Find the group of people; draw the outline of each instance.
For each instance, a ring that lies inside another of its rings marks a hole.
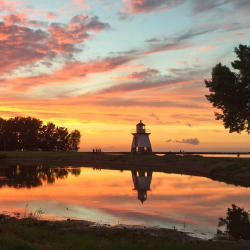
[[[94,153],[98,153],[102,152],[101,148],[93,148],[92,152]]]

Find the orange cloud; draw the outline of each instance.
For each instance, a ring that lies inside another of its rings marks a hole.
[[[105,58],[101,60],[95,60],[87,62],[70,62],[66,63],[63,67],[56,71],[49,74],[44,74],[36,76],[24,77],[18,77],[6,79],[1,79],[1,84],[7,86],[12,87],[14,92],[26,91],[30,88],[35,87],[41,85],[49,85],[58,83],[59,82],[62,86],[63,82],[77,78],[82,78],[89,74],[97,73],[101,73],[111,71],[129,62],[134,58],[130,57],[125,57],[120,56],[116,57]]]
[[[200,47],[200,51],[202,51],[202,52],[214,49],[218,47],[217,45],[211,45],[209,46],[204,46]]]

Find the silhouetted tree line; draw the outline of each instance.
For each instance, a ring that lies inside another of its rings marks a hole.
[[[71,174],[75,176],[79,176],[81,171],[79,167],[69,168],[57,168],[46,166],[31,166],[29,167],[25,166],[16,165],[12,166],[8,166],[7,168],[0,167],[0,187],[7,186],[17,188],[29,188],[41,186],[44,182],[49,184],[53,184],[56,180],[60,179],[64,179],[68,177],[68,174]]]
[[[50,122],[45,126],[42,121],[38,119],[30,117],[15,117],[7,120],[0,118],[0,151],[11,151],[15,150],[22,151],[31,151],[39,150],[46,151],[78,151],[79,147],[81,133],[77,130],[73,130],[70,134],[67,128],[63,127],[59,127],[54,124]]]

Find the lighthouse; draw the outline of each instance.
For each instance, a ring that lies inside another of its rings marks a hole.
[[[149,138],[150,133],[146,131],[145,124],[143,124],[141,120],[140,121],[136,126],[136,131],[137,132],[133,133],[132,132],[133,138],[131,149],[131,152],[145,153],[146,152],[152,152],[152,149],[151,144]]]

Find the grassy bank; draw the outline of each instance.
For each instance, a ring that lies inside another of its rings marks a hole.
[[[249,187],[250,185],[250,159],[244,158],[221,158],[217,157],[213,158],[189,155],[180,156],[176,155],[171,155],[159,156],[148,154],[150,155],[137,155],[133,154],[115,155],[100,153],[70,152],[5,152],[0,154],[0,166],[16,164],[30,166],[39,164],[53,166],[90,166],[98,168],[115,169],[130,170],[136,168],[149,168],[154,171],[158,171],[170,173],[177,173],[208,177],[214,179],[226,182]]]
[[[190,249],[195,250],[206,250],[210,249],[217,250],[246,250],[250,249],[250,243],[245,241],[238,242],[230,241],[208,241],[200,240],[187,236],[183,233],[173,230],[161,229],[157,230],[143,229],[136,229],[104,227],[93,227],[92,223],[71,221],[52,222],[46,221],[40,221],[30,218],[23,219],[21,220],[4,216],[0,216],[0,249],[7,250],[20,249],[18,250],[45,249],[104,249],[110,250],[115,249],[123,250],[134,249],[153,249],[186,250]]]

